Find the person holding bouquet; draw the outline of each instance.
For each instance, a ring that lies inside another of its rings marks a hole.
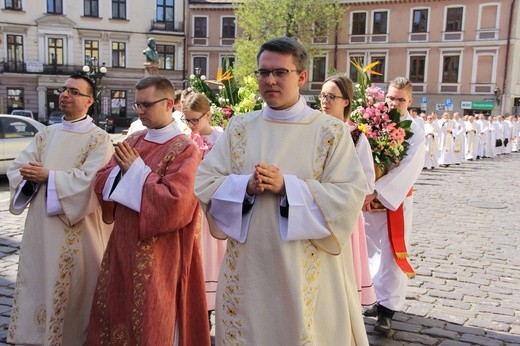
[[[190,138],[198,145],[203,159],[209,152],[214,144],[223,132],[222,128],[218,126],[211,126],[210,122],[211,118],[210,102],[204,94],[200,93],[188,93],[182,101],[182,106],[183,114],[180,120],[187,125],[191,131]],[[219,273],[221,265],[226,249],[226,245],[225,241],[213,238],[210,233],[208,223],[206,217],[202,214],[202,225],[201,229],[203,269],[206,291],[206,297],[208,309],[208,316],[211,330],[211,313],[215,308],[215,297]]]
[[[335,75],[326,79],[319,95],[321,106],[323,112],[340,120],[348,123],[348,127],[355,145],[355,149],[363,168],[367,182],[367,195],[373,193],[374,189],[375,176],[374,163],[370,144],[367,138],[354,122],[349,119],[352,108],[353,90],[353,85],[351,80],[345,76]],[[376,300],[375,293],[369,267],[363,215],[360,210],[358,222],[353,231],[351,236],[355,278],[360,301],[362,306],[370,306],[374,304]],[[346,256],[350,254],[342,254]]]
[[[401,121],[411,120],[411,136],[406,139],[407,146],[406,154],[403,158],[387,167],[389,171],[376,181],[374,193],[368,196],[363,207],[365,220],[369,261],[378,303],[372,307],[364,310],[364,314],[370,316],[378,316],[374,329],[376,333],[387,336],[391,331],[391,323],[394,313],[404,307],[408,277],[414,277],[413,270],[407,260],[407,249],[412,229],[412,211],[413,201],[411,192],[414,184],[423,168],[425,151],[424,142],[425,138],[423,129],[413,121],[408,111],[408,107],[412,104],[412,83],[404,77],[396,77],[389,83],[386,97],[386,101],[390,109],[398,109]],[[373,211],[370,201],[376,198],[387,209],[383,211]]]

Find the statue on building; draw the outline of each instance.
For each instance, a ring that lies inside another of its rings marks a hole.
[[[156,50],[156,43],[154,38],[149,38],[148,41],[148,48],[146,48],[143,52],[143,53],[146,57],[146,61],[149,62],[157,62],[158,60],[158,54]]]

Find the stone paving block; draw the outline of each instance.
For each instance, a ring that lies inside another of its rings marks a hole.
[[[439,328],[426,328],[422,330],[422,334],[423,333],[436,338],[456,340],[459,336],[459,334],[453,331],[446,330]]]
[[[372,334],[369,334],[368,337],[369,345],[374,346],[400,346],[407,345],[407,343],[404,343],[399,341],[395,341],[387,338]]]
[[[442,299],[443,300],[439,300],[439,303],[444,306],[456,308],[460,309],[467,310],[471,309],[472,305],[471,303],[467,302],[454,300]]]
[[[393,337],[394,340],[400,340],[405,341],[408,343],[416,343],[422,345],[432,345],[432,346],[437,344],[437,339],[429,336],[415,333],[397,331]]]
[[[466,343],[458,341],[450,340],[444,340],[438,345],[441,346],[466,346],[471,345],[470,343]]]
[[[420,325],[427,328],[445,328],[447,324],[445,321],[437,319],[418,316],[410,315],[409,323]]]
[[[434,309],[428,315],[428,317],[445,321],[451,323],[460,324],[464,324],[468,319],[468,317],[464,316],[457,315],[451,314],[441,311]]]
[[[504,323],[486,319],[476,318],[470,318],[466,323],[466,325],[471,326],[482,328],[488,330],[492,330],[496,331],[505,332],[509,331],[510,327],[509,324]]]
[[[392,328],[396,331],[401,331],[413,333],[418,333],[422,330],[422,326],[415,324],[393,320],[392,323]]]
[[[488,313],[496,315],[500,315],[513,316],[515,315],[515,311],[512,309],[508,307],[497,307],[482,305],[476,305],[475,308],[478,312],[484,313]]]
[[[452,292],[445,292],[438,289],[435,290],[431,289],[433,290],[429,290],[429,295],[433,297],[443,298],[450,299],[462,300],[463,296],[463,294],[462,293]]]
[[[486,332],[486,336],[490,338],[499,340],[503,341],[507,344],[513,344],[520,345],[520,335],[514,335],[510,333],[500,333],[491,331],[487,333]]]
[[[460,337],[459,341],[463,342],[467,342],[473,344],[485,346],[502,346],[502,341],[497,340],[471,334],[464,334]]]

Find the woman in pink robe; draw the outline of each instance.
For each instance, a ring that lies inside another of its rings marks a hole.
[[[356,227],[353,231],[351,238],[352,244],[352,252],[355,276],[360,300],[362,306],[372,306],[376,301],[376,297],[370,273],[368,261],[368,255],[365,232],[363,215],[360,211]],[[348,121],[352,106],[351,101],[353,97],[353,89],[352,82],[348,78],[341,76],[333,76],[328,78],[322,86],[322,90],[319,96],[321,103],[322,111],[343,121]],[[375,174],[370,145],[366,137],[357,127],[354,123],[349,123],[349,128],[356,147],[356,151],[363,167],[367,181],[367,194],[372,193],[374,189]]]
[[[211,113],[209,101],[205,95],[200,93],[191,93],[184,98],[182,107],[183,111],[183,115],[181,119],[191,130],[190,138],[198,144],[203,159],[207,155],[217,140],[223,132],[223,128],[216,126],[211,126]],[[208,313],[209,319],[211,313],[215,308],[217,283],[222,261],[224,257],[226,249],[226,240],[218,240],[211,236],[208,223],[206,217],[202,214],[202,231],[201,229],[203,267],[206,289],[206,297],[208,308]]]

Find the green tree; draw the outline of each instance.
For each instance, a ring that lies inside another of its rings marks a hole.
[[[234,10],[241,33],[235,42],[235,48],[237,59],[234,70],[235,75],[239,78],[252,74],[256,68],[256,54],[261,44],[270,39],[283,36],[293,37],[299,40],[311,56],[319,52],[313,43],[313,36],[328,36],[341,22],[345,9],[345,5],[341,5],[339,0],[234,0]]]

